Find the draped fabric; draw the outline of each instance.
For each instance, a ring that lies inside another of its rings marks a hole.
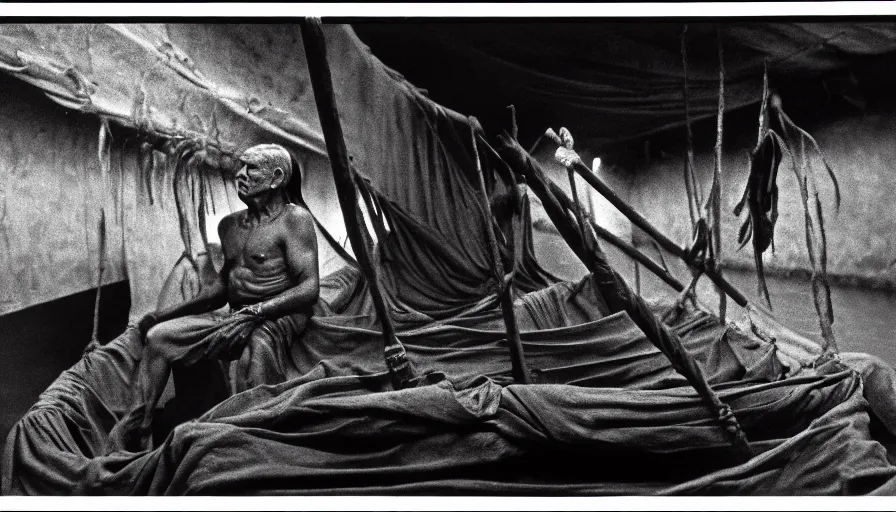
[[[85,358],[56,381],[9,435],[3,459],[3,494],[416,494],[420,493],[513,494],[857,494],[892,489],[896,470],[887,460],[887,449],[871,435],[876,418],[864,395],[861,374],[845,367],[822,376],[811,372],[781,381],[770,366],[748,379],[717,385],[720,396],[733,408],[759,456],[739,465],[717,424],[706,413],[699,399],[623,314],[583,324],[525,333],[525,349],[541,381],[561,384],[512,385],[501,331],[437,325],[401,336],[415,362],[439,369],[413,389],[392,390],[380,360],[378,335],[361,317],[319,317],[293,355],[307,373],[281,384],[259,387],[233,396],[194,421],[178,426],[151,452],[97,456],[106,434],[125,406],[140,344],[133,330]],[[734,357],[724,360],[741,377],[750,372]],[[706,373],[719,376],[725,372],[716,367]],[[617,464],[599,464],[601,460],[625,461]]]
[[[388,304],[399,338],[420,378],[413,388],[393,390],[384,361],[382,336],[365,280],[330,230],[335,205],[327,203],[328,185],[309,193],[309,183],[323,183],[325,164],[310,109],[314,107],[294,27],[143,25],[8,29],[0,43],[3,61],[35,63],[9,49],[27,49],[26,55],[47,54],[77,70],[109,71],[109,82],[62,90],[58,80],[79,74],[43,64],[16,72],[63,103],[91,99],[71,106],[162,133],[217,118],[221,144],[272,139],[287,144],[307,167],[302,196],[321,223],[321,248],[341,263],[321,278],[321,298],[302,336],[282,338],[285,378],[228,397],[195,419],[166,430],[156,425],[157,447],[142,453],[101,453],[111,427],[130,405],[143,342],[133,327],[64,371],[9,433],[2,458],[3,494],[585,494],[860,494],[895,489],[896,466],[889,463],[887,443],[896,433],[896,371],[877,360],[858,354],[816,369],[802,365],[812,359],[786,345],[789,339],[765,340],[750,329],[720,325],[709,313],[692,309],[670,321],[724,403],[729,404],[758,455],[745,463],[695,392],[624,311],[611,314],[600,281],[591,274],[576,282],[559,281],[534,260],[527,202],[513,216],[496,207],[499,251],[516,290],[514,308],[533,385],[512,382],[509,349],[486,232],[493,227],[478,186],[469,120],[435,104],[373,58],[346,27],[328,27],[326,33],[348,146],[355,166],[367,177],[377,211],[367,217],[381,235],[374,250]],[[494,163],[484,158],[489,196],[507,193],[507,184],[492,178]],[[104,42],[107,51],[79,53],[77,62],[66,61],[67,49]],[[270,104],[244,92],[255,87],[269,94]],[[293,81],[266,80],[271,69]],[[156,301],[155,288],[137,292]],[[111,77],[120,65],[125,65],[122,78]]]
[[[684,124],[682,36],[686,29],[690,114],[694,120],[716,115],[719,69],[718,43],[722,44],[726,81],[726,107],[729,111],[760,101],[763,71],[766,64],[774,87],[789,88],[794,84],[822,78],[829,97],[855,98],[856,80],[864,86],[883,87],[893,84],[892,62],[896,43],[896,25],[890,20],[851,20],[844,22],[801,20],[790,22],[728,19],[723,22],[692,20],[592,20],[524,22],[480,20],[476,23],[460,23],[431,20],[402,24],[369,21],[353,25],[356,32],[386,64],[403,71],[412,82],[428,87],[433,98],[460,111],[475,113],[487,128],[495,130],[511,126],[507,105],[513,104],[518,113],[521,142],[528,148],[548,127],[568,126],[582,147],[597,149],[625,140],[631,140]],[[478,77],[470,80],[453,80],[456,75]]]
[[[506,334],[494,294],[435,319],[423,313],[394,315],[398,333],[416,370],[423,376],[415,387],[394,391],[384,365],[381,335],[362,279],[352,265],[323,279],[323,297],[303,337],[287,341],[292,371],[285,382],[261,386],[232,396],[195,419],[175,427],[150,452],[102,454],[100,450],[113,424],[129,406],[132,378],[141,353],[141,340],[134,329],[89,354],[56,380],[8,436],[2,463],[3,494],[242,494],[511,494],[516,495],[699,494],[855,494],[891,491],[896,473],[885,445],[895,432],[896,371],[865,355],[852,355],[823,369],[786,368],[776,356],[776,346],[733,326],[720,326],[713,316],[696,309],[677,316],[670,325],[701,364],[720,397],[731,406],[758,455],[744,463],[694,391],[623,311],[609,316],[594,278],[590,275],[576,283],[559,282],[518,297],[515,306],[527,361],[537,383],[525,386],[512,383]],[[427,252],[430,240],[406,235],[387,238],[386,244],[409,245],[393,255]],[[406,266],[439,264],[437,254],[428,259],[401,260]],[[396,216],[389,222],[393,233],[412,230]],[[390,292],[394,311],[414,309]]]
[[[190,140],[234,153],[259,142],[284,144],[302,167],[302,196],[321,224],[340,244],[347,241],[321,133],[297,24],[165,24],[0,24],[0,71],[29,85],[70,112],[82,113],[90,133],[79,133],[78,159],[92,172],[84,177],[95,191],[85,200],[86,248],[74,252],[79,240],[65,240],[72,250],[59,254],[34,243],[12,243],[11,276],[29,276],[28,262],[38,254],[52,262],[48,276],[64,282],[67,294],[95,286],[96,218],[102,205],[110,218],[113,202],[121,194],[125,233],[107,242],[108,275],[130,280],[134,317],[151,311],[169,270],[184,251],[195,256],[204,250],[198,233],[200,197],[205,192],[206,206],[218,205],[218,217],[242,207],[227,182],[231,177],[217,169],[189,173],[189,179],[173,180],[178,154],[137,152],[142,143],[159,139]],[[324,31],[342,125],[352,163],[388,198],[462,257],[472,281],[484,282],[491,266],[481,223],[485,205],[478,199],[467,118],[436,104],[374,57],[347,25],[326,25]],[[27,202],[6,201],[13,242],[28,242],[37,230],[62,230],[36,216]],[[112,141],[113,179],[120,172],[124,185],[101,180],[96,115],[130,131]],[[54,165],[32,158],[44,173],[72,172],[50,140],[45,148]],[[57,297],[47,284],[31,297],[0,297],[17,308]],[[332,253],[320,257],[322,275],[337,270],[341,263]],[[182,242],[172,221],[183,217],[190,239]],[[45,193],[39,185],[23,181],[19,187],[34,195]],[[30,97],[12,91],[18,101],[36,101]],[[16,289],[34,289],[31,283],[14,283]],[[117,156],[122,144],[127,144],[122,159]],[[63,131],[58,137],[70,140],[71,134]],[[0,190],[6,196],[18,190]],[[195,182],[208,181],[202,189]]]

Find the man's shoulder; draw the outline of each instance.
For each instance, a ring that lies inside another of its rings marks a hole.
[[[314,223],[314,217],[308,209],[300,205],[291,203],[286,206],[284,218],[291,225],[301,227],[311,227]]]
[[[219,223],[218,228],[219,232],[224,232],[228,230],[234,226],[245,214],[246,210],[240,210],[229,214],[222,218]]]
[[[292,239],[298,236],[299,238],[304,239],[309,236],[314,237],[316,231],[314,217],[308,209],[302,206],[293,204],[289,204],[280,224],[283,228],[283,236]]]

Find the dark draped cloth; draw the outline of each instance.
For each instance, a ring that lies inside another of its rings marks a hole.
[[[791,376],[776,356],[776,346],[694,309],[678,317],[671,325],[698,361],[723,401],[729,403],[758,455],[746,463],[739,459],[693,389],[623,312],[609,315],[590,274],[577,283],[558,282],[520,296],[515,303],[525,351],[536,384],[522,385],[512,383],[508,346],[497,301],[491,294],[461,310],[433,318],[393,296],[390,300],[401,338],[417,371],[424,376],[413,389],[392,389],[383,358],[381,337],[363,281],[351,265],[323,280],[324,296],[301,339],[288,340],[291,373],[284,382],[260,386],[231,396],[196,419],[175,427],[156,448],[148,452],[100,454],[108,432],[130,403],[131,386],[142,343],[134,328],[86,356],[57,379],[9,434],[2,459],[3,494],[110,494],[117,495],[246,494],[510,494],[514,495],[695,494],[830,494],[890,493],[895,487],[896,467],[890,464],[885,442],[891,435],[884,411],[892,409],[893,369],[861,355],[821,371],[804,369]],[[437,252],[422,238],[392,237],[414,246],[403,249],[437,260],[451,255]],[[864,389],[870,375],[877,390]]]
[[[322,280],[322,298],[301,337],[282,336],[284,379],[229,396],[194,420],[173,427],[150,452],[101,454],[111,426],[129,409],[143,343],[134,329],[85,356],[57,379],[7,435],[0,475],[3,494],[476,494],[891,494],[896,492],[896,467],[889,462],[887,448],[894,433],[894,369],[866,355],[851,355],[819,369],[788,367],[777,354],[784,349],[696,310],[680,316],[670,325],[700,364],[719,397],[730,406],[758,455],[744,463],[696,393],[625,312],[610,314],[592,275],[572,284],[555,279],[534,261],[526,206],[509,222],[499,218],[499,253],[513,275],[515,310],[534,384],[515,385],[486,231],[492,224],[480,194],[468,118],[437,105],[371,55],[347,27],[326,25],[325,32],[348,149],[358,170],[369,177],[388,235],[380,239],[375,253],[391,317],[420,379],[415,387],[395,391],[386,372],[381,333],[365,283],[350,260]],[[308,182],[328,171],[297,31],[293,25],[144,25],[7,26],[0,41],[0,57],[13,69],[17,52],[32,56],[18,76],[72,108],[88,94],[80,109],[165,136],[193,123],[214,126],[223,143],[279,142],[304,155]],[[496,197],[510,186],[494,177],[501,166],[482,151],[488,193]],[[80,72],[92,86],[82,91],[69,90]],[[79,51],[86,40],[93,51]],[[134,285],[135,295],[149,288]]]

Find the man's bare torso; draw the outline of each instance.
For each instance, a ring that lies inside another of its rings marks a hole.
[[[268,299],[296,285],[299,276],[295,269],[290,270],[285,253],[288,237],[297,235],[290,232],[290,223],[288,217],[307,214],[301,207],[289,203],[280,213],[271,218],[265,218],[256,224],[248,222],[246,210],[233,213],[221,221],[221,241],[225,259],[225,265],[222,271],[228,290],[228,301],[233,309],[237,309]]]

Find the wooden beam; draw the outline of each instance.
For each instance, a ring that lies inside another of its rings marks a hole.
[[[320,18],[306,18],[299,22],[304,47],[322,131],[324,136],[339,201],[349,238],[361,271],[369,285],[375,310],[383,330],[385,358],[394,386],[399,389],[405,387],[414,376],[404,348],[398,339],[388,311],[388,307],[379,287],[377,272],[367,251],[369,234],[360,218],[357,192],[339,118]]]
[[[654,261],[629,243],[597,224],[593,220],[589,220],[588,224],[595,232],[598,237],[608,242],[619,249],[633,259],[643,265],[675,290],[679,292],[684,290],[685,286],[667,271]],[[552,181],[548,184],[552,193],[564,208],[569,209],[573,208],[573,202],[557,184]]]
[[[686,249],[680,246],[662,233],[645,218],[621,198],[589,168],[580,160],[576,160],[570,167],[633,223],[657,241],[659,245],[669,252],[678,257],[693,268],[701,271],[738,304],[742,307],[746,307],[749,303],[748,299],[738,290],[718,273],[715,269],[707,267],[704,262],[692,258]]]
[[[497,150],[513,170],[527,177],[527,182],[535,194],[540,198],[547,213],[571,248],[580,256],[596,279],[606,303],[611,312],[625,311],[634,322],[667,357],[675,369],[684,376],[695,389],[711,413],[719,422],[724,434],[738,451],[747,457],[752,457],[753,451],[729,406],[722,402],[707,382],[701,368],[683,346],[680,339],[653,314],[644,300],[632,291],[618,273],[614,270],[596,243],[590,249],[586,245],[569,215],[550,190],[549,180],[537,162],[514,140],[505,134],[500,137],[502,144]]]

